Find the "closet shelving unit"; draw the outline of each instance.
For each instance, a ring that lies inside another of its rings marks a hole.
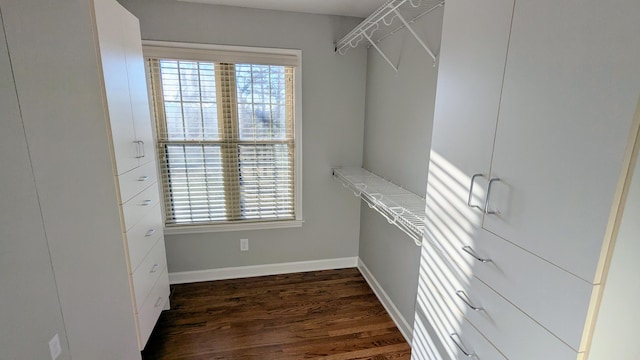
[[[343,56],[349,48],[355,48],[363,43],[373,46],[390,66],[396,71],[398,71],[397,67],[385,54],[378,45],[380,41],[402,29],[406,28],[414,37],[431,57],[435,63],[437,56],[420,37],[411,26],[415,21],[445,4],[443,0],[390,0],[385,3],[351,31],[336,43],[335,51]]]
[[[362,168],[333,168],[333,176],[353,192],[355,196],[359,197],[370,207],[382,215],[389,223],[393,224],[414,240],[415,244],[421,247],[425,226],[425,199],[393,183]]]

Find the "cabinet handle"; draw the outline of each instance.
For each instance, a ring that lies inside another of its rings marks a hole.
[[[136,154],[135,158],[139,158],[137,159],[144,157],[144,150],[142,146],[141,148],[141,144],[143,144],[143,142],[138,140],[133,142],[136,144]]]
[[[470,187],[469,188],[468,201],[467,203],[470,208],[476,208],[482,210],[484,209],[480,206],[476,205],[472,205],[472,198],[474,185],[476,177],[484,177],[484,175],[479,173],[478,174],[474,174],[471,179]]]
[[[158,298],[155,304],[154,303],[154,307],[158,307],[162,304],[163,300],[163,298],[162,297],[158,297]]]
[[[463,354],[464,356],[469,357],[474,357],[475,355],[475,353],[470,353],[454,338],[456,337],[460,338],[460,336],[456,333],[451,333],[449,336],[453,342]]]
[[[139,205],[143,206],[147,206],[151,205],[153,201],[151,200],[145,200]]]
[[[154,264],[150,271],[150,273],[154,273],[157,272],[160,266],[160,265],[156,263],[157,264]]]
[[[147,231],[145,235],[145,237],[148,237],[153,235],[156,231],[155,229],[151,229]]]
[[[483,263],[492,262],[492,259],[486,258],[480,258],[471,247],[472,246],[465,246],[461,249],[470,255],[477,260]]]
[[[457,290],[456,293],[457,296],[471,309],[475,311],[485,310],[481,307],[477,307],[472,304],[471,303],[466,293],[462,290]]]
[[[484,204],[484,210],[485,214],[494,215],[494,214],[498,214],[498,211],[488,211],[489,205],[490,196],[491,192],[492,184],[497,181],[500,181],[500,178],[493,178],[491,179],[490,179],[488,184],[487,191]]]
[[[146,176],[141,176],[138,180],[138,181],[143,182],[148,181],[150,177],[145,175]]]
[[[144,141],[142,141],[140,140],[139,142],[141,150],[141,156],[140,156],[141,158],[146,156],[145,151],[144,145]]]

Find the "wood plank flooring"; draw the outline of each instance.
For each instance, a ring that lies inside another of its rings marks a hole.
[[[383,359],[410,360],[410,348],[397,328],[357,269],[346,269],[322,271],[176,285],[172,286],[171,310],[164,311],[143,353],[143,360],[180,359],[188,360],[219,359],[275,359],[279,360],[296,359],[329,359],[340,360],[363,359]]]

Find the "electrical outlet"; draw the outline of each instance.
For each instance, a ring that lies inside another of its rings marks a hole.
[[[249,249],[249,244],[248,239],[240,239],[240,250],[243,251],[248,251]]]
[[[62,350],[60,342],[59,335],[56,333],[54,337],[49,341],[49,346],[51,357],[52,360],[56,360],[61,354]]]

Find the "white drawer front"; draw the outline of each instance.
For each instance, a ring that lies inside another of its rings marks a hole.
[[[132,275],[133,279],[133,283],[137,309],[139,310],[149,294],[153,286],[166,268],[166,258],[164,240],[161,238],[154,246],[151,251]]]
[[[423,320],[418,320],[415,325],[420,332],[414,331],[414,337],[412,341],[412,360],[474,359],[489,360],[503,360],[507,359],[467,321],[462,316],[453,314],[456,310],[440,307],[444,303],[441,298],[425,317],[426,324],[420,325]],[[450,317],[443,313],[450,312],[451,316],[458,323],[449,323],[445,324],[439,321]],[[440,316],[433,317],[433,311],[443,312]]]
[[[157,181],[157,175],[155,166],[155,162],[150,162],[142,166],[136,168],[119,176],[118,178],[122,203],[126,202],[149,186]]]
[[[448,346],[456,352],[456,359],[460,360],[472,358],[474,359],[491,360],[507,359],[480,334],[469,322],[465,320],[460,325],[460,331],[448,334],[449,338],[449,342]]]
[[[471,325],[457,309],[454,304],[448,303],[443,299],[435,285],[440,279],[430,279],[425,266],[425,253],[432,253],[433,251],[429,244],[425,243],[422,250],[423,258],[420,281],[418,292],[416,317],[414,325],[414,337],[412,341],[412,360],[443,359],[474,359],[495,360],[506,359],[503,355]],[[470,357],[464,353],[475,355]]]
[[[126,233],[130,264],[130,273],[134,272],[154,245],[163,234],[163,227],[160,207],[157,203],[153,208],[151,208],[145,216]]]
[[[477,279],[473,278],[465,291],[471,300],[467,300],[484,309],[474,312],[454,293],[449,293],[450,298],[455,301],[461,311],[467,311],[467,318],[509,358],[526,360],[553,359],[561,360],[562,359],[573,360],[577,358],[577,352],[559,339]]]
[[[472,241],[463,244],[438,241],[434,245],[443,252],[453,266],[457,266],[457,271],[462,280],[475,276],[484,282],[501,295],[572,347],[575,351],[582,351],[580,344],[593,286],[585,281],[500,238],[484,230],[476,230]],[[491,259],[491,262],[481,262],[462,249],[466,245],[471,246],[467,250],[482,259]]]
[[[456,263],[451,263],[445,256],[438,251],[431,251],[422,262],[428,264],[424,268],[432,287],[438,291],[449,305],[454,307],[462,314],[508,358],[522,360],[555,359],[553,360],[576,359],[578,353],[491,289],[475,277],[460,279],[450,270],[456,267]],[[481,309],[475,311],[473,307]]]
[[[148,211],[154,207],[159,201],[159,194],[157,184],[156,182],[142,192],[123,204],[122,207],[124,216],[125,230],[128,231],[144,217]]]
[[[145,346],[156,323],[170,295],[170,290],[167,270],[165,269],[162,273],[150,292],[149,296],[143,304],[138,313],[138,325],[139,345],[141,351]]]

